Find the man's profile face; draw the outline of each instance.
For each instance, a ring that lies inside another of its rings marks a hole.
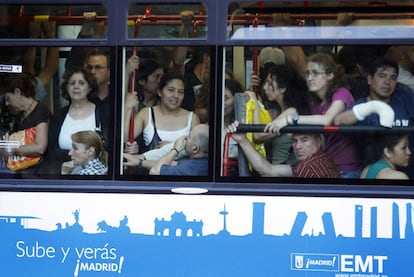
[[[293,134],[292,140],[292,144],[293,150],[298,161],[302,161],[308,158],[317,152],[318,152],[321,146],[321,140],[319,135],[317,139],[313,134]]]
[[[382,67],[377,69],[377,70],[373,76],[368,75],[368,83],[370,87],[370,100],[388,101],[392,94],[395,90],[398,76],[394,68],[390,67]]]

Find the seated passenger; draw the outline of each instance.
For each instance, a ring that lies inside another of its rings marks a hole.
[[[76,133],[72,134],[72,148],[69,152],[71,160],[63,163],[61,169],[61,174],[65,175],[69,174],[74,175],[106,175],[108,170],[107,165],[107,152],[104,150],[101,138],[95,131],[81,131]]]
[[[199,124],[192,129],[189,136],[183,136],[177,139],[170,151],[157,161],[138,159],[132,155],[128,154],[124,154],[124,157],[128,160],[123,164],[131,166],[136,166],[150,168],[149,175],[165,175],[188,176],[207,176],[208,172],[208,163],[209,129],[207,124]],[[175,161],[176,156],[184,150],[188,154],[188,158],[183,158]]]
[[[244,153],[247,159],[254,169],[260,176],[269,177],[291,177],[314,178],[339,178],[339,173],[335,164],[330,156],[322,148],[322,138],[320,134],[292,134],[292,146],[298,163],[293,165],[281,164],[273,165],[260,155],[249,142],[245,134],[241,134],[235,133],[239,123],[236,121],[228,126],[228,131],[233,133],[232,137],[238,142]]]
[[[50,116],[51,116],[49,109],[43,104],[38,102],[34,99],[35,95],[35,80],[33,75],[26,73],[19,74],[15,73],[6,75],[6,76],[2,83],[0,94],[4,96],[5,104],[12,113],[17,115],[14,126],[10,129],[10,133],[24,130],[33,129],[34,131],[34,142],[10,149],[7,154],[22,156],[40,156],[45,154],[48,146],[48,132]],[[20,173],[35,173],[37,167],[21,170]],[[8,135],[3,139],[8,140]]]
[[[366,151],[366,156],[368,156],[368,165],[363,170],[361,174],[361,179],[409,179],[407,175],[396,168],[401,167],[407,167],[408,165],[411,153],[409,147],[408,135],[387,135],[382,137],[371,145],[371,151]]]

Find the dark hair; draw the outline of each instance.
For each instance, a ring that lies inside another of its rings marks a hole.
[[[201,64],[203,62],[203,58],[206,53],[207,57],[211,55],[210,46],[197,46],[193,48],[193,50],[192,57],[189,63],[186,64],[186,71],[192,71],[197,64]]]
[[[160,64],[153,60],[149,59],[148,59],[141,62],[140,63],[139,68],[137,71],[136,82],[136,86],[138,93],[139,101],[143,101],[142,85],[138,82],[142,80],[147,81],[149,76],[159,69],[164,69]]]
[[[87,69],[80,67],[69,67],[65,72],[63,76],[63,81],[61,85],[62,97],[68,100],[70,100],[70,98],[67,90],[67,86],[72,75],[76,73],[81,73],[84,77],[85,79],[88,83],[91,88],[91,90],[89,94],[90,97],[95,97],[97,92],[98,86],[96,79]]]
[[[373,163],[383,158],[384,151],[385,147],[392,151],[395,146],[401,141],[401,139],[407,136],[406,134],[399,134],[395,135],[383,135],[378,138],[378,136],[373,137],[373,136],[368,139],[368,144],[367,142],[364,151],[364,165],[368,165]]]
[[[198,95],[195,100],[194,105],[194,109],[195,113],[199,116],[200,120],[200,122],[208,122],[209,116],[210,96],[210,82],[206,82],[201,85],[201,86],[198,91]],[[206,110],[205,114],[199,112],[205,109]]]
[[[240,93],[244,92],[243,86],[237,81],[232,79],[226,79],[225,82],[225,88],[227,88],[234,96],[235,94],[236,93]]]
[[[311,62],[319,64],[324,68],[326,74],[332,73],[334,77],[330,80],[328,80],[328,88],[326,98],[329,102],[331,99],[333,94],[338,88],[343,87],[347,88],[348,86],[344,78],[345,72],[344,68],[341,64],[337,64],[334,58],[331,54],[323,53],[316,53],[308,56],[308,63]],[[320,103],[322,100],[313,92],[311,92],[310,95],[313,101]]]
[[[85,63],[87,63],[88,59],[92,56],[105,56],[107,61],[107,65],[106,65],[109,69],[110,65],[110,59],[109,50],[98,48],[91,48],[87,50],[85,54]]]
[[[13,93],[15,88],[19,88],[21,92],[22,95],[26,97],[34,97],[35,94],[36,82],[35,76],[29,73],[15,73],[11,74],[7,74],[4,79],[1,83],[0,92],[1,96],[8,92]]]
[[[159,89],[161,92],[166,85],[172,80],[173,80],[177,79],[182,81],[185,86],[185,81],[182,75],[174,72],[168,72],[164,74],[160,81]]]
[[[284,103],[288,107],[293,107],[297,110],[299,114],[310,114],[310,109],[307,94],[307,90],[306,83],[293,69],[293,68],[285,64],[275,65],[268,68],[268,73],[271,79],[275,81],[280,88],[285,88],[285,92],[283,98]]]
[[[141,80],[145,80],[146,81],[150,75],[154,73],[157,69],[163,69],[163,68],[160,64],[153,60],[149,59],[141,61],[139,67],[139,68],[137,71],[137,81]]]
[[[379,57],[372,62],[368,68],[368,74],[372,76],[376,75],[375,74],[379,69],[392,68],[393,68],[398,76],[399,72],[399,69],[398,64],[393,61],[386,59],[382,57]]]

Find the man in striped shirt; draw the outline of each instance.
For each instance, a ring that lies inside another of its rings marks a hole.
[[[253,147],[247,139],[246,134],[233,133],[232,138],[238,142],[250,164],[252,164],[253,168],[260,176],[267,177],[289,177],[312,178],[339,178],[339,173],[333,160],[326,152],[322,150],[322,136],[319,134],[292,134],[292,147],[298,163],[293,165],[283,164],[277,164],[273,165],[260,155]],[[237,130],[238,122],[233,122],[228,128],[228,132],[234,132]]]

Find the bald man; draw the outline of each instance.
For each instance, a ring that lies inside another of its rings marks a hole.
[[[188,136],[183,136],[176,140],[173,147],[170,152],[169,152],[157,161],[151,168],[149,174],[152,175],[162,175],[185,176],[208,176],[208,161],[209,139],[209,126],[206,124],[199,124],[193,128]],[[188,154],[189,158],[176,161],[173,159],[184,149]]]

